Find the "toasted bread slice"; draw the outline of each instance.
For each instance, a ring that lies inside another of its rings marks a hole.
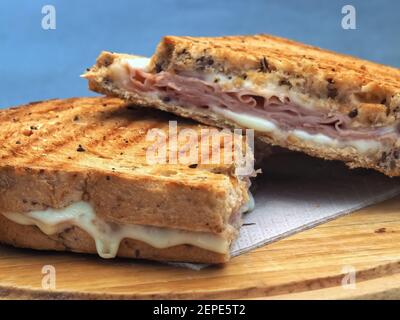
[[[400,99],[400,70],[281,38],[265,35],[201,38],[168,36],[163,38],[155,54],[145,67],[143,58],[104,52],[100,55],[95,66],[84,75],[89,81],[89,87],[97,92],[118,96],[145,106],[154,107],[198,120],[204,123],[229,128],[253,128],[260,139],[269,143],[326,159],[342,160],[352,167],[372,168],[391,176],[400,176],[400,141],[399,137]]]
[[[221,263],[229,260],[229,246],[237,235],[242,213],[250,200],[248,191],[249,177],[252,173],[237,175],[238,162],[191,163],[173,162],[170,156],[166,162],[149,163],[148,152],[155,142],[149,139],[149,132],[155,129],[166,132],[167,142],[172,143],[173,137],[167,135],[171,121],[176,121],[178,134],[185,129],[203,135],[223,132],[157,110],[145,109],[125,104],[119,98],[76,98],[39,102],[0,111],[0,217],[0,242],[36,249],[62,250],[91,253],[98,252],[102,257],[110,258],[116,256],[161,260],[212,263]],[[176,149],[167,144],[167,150],[179,150],[183,142],[179,140]],[[220,151],[233,153],[232,149],[223,149],[225,145],[220,144]],[[240,151],[252,156],[247,146],[243,144],[244,149]]]

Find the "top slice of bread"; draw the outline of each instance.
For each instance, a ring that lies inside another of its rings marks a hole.
[[[191,70],[205,72],[209,70],[216,71],[245,78],[261,85],[266,82],[272,82],[282,86],[288,86],[290,90],[308,95],[311,102],[348,112],[357,107],[373,109],[377,112],[383,110],[395,118],[400,118],[400,70],[392,67],[387,66],[282,38],[269,35],[253,35],[249,36],[203,37],[189,37],[167,36],[162,39],[153,58],[152,64],[153,72],[163,70]]]
[[[137,108],[116,98],[93,98],[74,98],[63,100],[58,99],[35,103],[0,111],[0,212],[26,212],[49,208],[62,208],[81,200],[90,202],[99,216],[106,220],[118,223],[150,225],[194,231],[218,233],[233,232],[228,230],[230,220],[248,200],[248,179],[235,176],[235,164],[186,165],[180,164],[149,164],[146,158],[146,150],[152,143],[145,138],[151,128],[158,128],[167,132],[170,119],[178,122],[178,130],[192,129],[198,132],[209,127],[156,110]]]

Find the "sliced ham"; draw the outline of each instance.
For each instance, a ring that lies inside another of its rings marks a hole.
[[[354,129],[350,127],[351,117],[341,113],[328,114],[323,112],[298,106],[288,100],[283,102],[275,97],[267,98],[246,89],[238,89],[225,91],[217,84],[207,82],[193,77],[183,76],[166,72],[161,72],[156,74],[148,73],[139,69],[131,69],[130,89],[140,94],[154,92],[160,97],[172,102],[189,107],[203,108],[214,107],[226,108],[234,112],[253,115],[272,121],[281,128],[287,130],[299,129],[312,134],[320,133],[336,139],[383,139],[392,133],[386,133],[386,128],[362,128]]]

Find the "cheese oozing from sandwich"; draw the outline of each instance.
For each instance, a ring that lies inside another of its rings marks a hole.
[[[250,80],[243,80],[240,89],[232,85],[233,80],[225,75],[217,73],[196,74],[196,72],[176,74],[165,71],[154,73],[149,72],[150,59],[139,57],[116,59],[109,68],[112,80],[121,88],[151,98],[160,98],[166,103],[182,105],[189,109],[206,110],[219,115],[233,122],[242,127],[250,128],[263,133],[271,132],[282,140],[293,138],[314,143],[323,147],[344,148],[354,148],[360,153],[367,154],[374,153],[398,140],[398,133],[394,124],[381,127],[359,127],[355,128],[351,126],[351,119],[348,115],[338,112],[328,113],[320,110],[308,104],[281,87],[270,84],[263,87],[253,85]]]
[[[120,243],[124,239],[132,239],[141,241],[155,248],[161,249],[186,244],[191,245],[214,252],[223,254],[229,251],[230,241],[222,236],[216,234],[204,232],[194,232],[169,228],[129,224],[121,224],[106,222],[97,216],[92,206],[88,202],[80,201],[72,204],[62,209],[55,209],[49,208],[45,210],[35,211],[24,213],[3,213],[4,216],[15,223],[23,225],[32,225],[37,226],[44,234],[51,235],[59,233],[72,226],[78,227],[89,234],[94,240],[98,254],[103,258],[113,258],[117,255]],[[248,210],[252,208],[247,207],[242,210]]]

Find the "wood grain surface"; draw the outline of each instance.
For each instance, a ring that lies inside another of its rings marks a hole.
[[[13,248],[4,246],[0,246],[0,297],[4,299],[79,299],[83,298],[98,299],[190,299],[194,298],[225,299],[349,299],[357,298],[380,299],[400,299],[400,196],[380,204],[362,210],[250,252],[235,258],[224,266],[211,267],[198,271],[150,262],[126,260],[102,260],[94,256],[65,253],[41,252]],[[43,289],[42,284],[43,277],[42,268],[46,265],[54,266],[56,273],[56,288],[51,290]],[[347,270],[355,270],[355,285],[342,286]]]

